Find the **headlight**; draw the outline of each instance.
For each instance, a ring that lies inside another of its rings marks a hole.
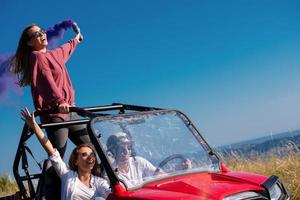
[[[279,185],[277,184],[275,184],[269,191],[270,196],[271,200],[278,200],[280,197],[282,193],[282,192]]]
[[[250,198],[257,199],[255,198],[260,199],[258,198],[262,199],[260,198],[264,199],[264,197],[263,197],[259,194],[255,192],[249,191],[248,192],[244,192],[235,194],[230,196],[225,197],[225,198],[222,199],[225,200],[241,200]]]
[[[282,184],[277,176],[271,175],[262,185],[262,187],[264,187],[269,196],[271,200],[278,200],[280,199],[289,200],[290,196],[288,191],[285,188],[283,184]]]

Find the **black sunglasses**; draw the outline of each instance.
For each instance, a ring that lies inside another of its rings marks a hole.
[[[84,158],[89,157],[96,157],[95,153],[93,152],[87,153],[89,152],[84,152],[82,153],[79,154]]]
[[[132,151],[132,145],[120,145],[118,148],[118,150],[119,152]]]
[[[34,38],[33,37],[35,38],[43,36],[45,33],[46,35],[46,31],[42,28],[38,31],[32,32],[30,36],[30,38]]]

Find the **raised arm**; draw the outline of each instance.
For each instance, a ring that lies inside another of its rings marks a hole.
[[[34,111],[32,114],[27,110],[29,109],[25,108],[21,110],[21,115],[24,117],[22,118],[26,123],[33,131],[37,137],[39,141],[48,154],[50,156],[52,156],[54,154],[55,150],[52,144],[45,135],[39,126],[36,122],[35,120]]]
[[[61,53],[61,54],[63,57],[64,62],[66,63],[74,51],[78,43],[82,42],[83,38],[83,35],[80,33],[76,35],[77,36],[65,44],[60,47],[59,50]]]

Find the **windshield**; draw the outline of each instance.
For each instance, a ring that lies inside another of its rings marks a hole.
[[[105,152],[109,160],[112,167],[121,181],[129,188],[138,187],[150,181],[180,174],[194,172],[214,172],[219,171],[219,163],[215,156],[210,156],[202,144],[201,139],[196,132],[188,126],[188,121],[181,112],[173,111],[152,111],[150,112],[143,112],[120,115],[99,117],[93,120],[91,126],[94,133],[100,136],[100,141],[105,148]]]

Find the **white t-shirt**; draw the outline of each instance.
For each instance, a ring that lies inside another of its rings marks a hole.
[[[77,172],[69,169],[63,161],[60,156],[59,152],[56,150],[54,154],[48,158],[50,159],[52,164],[61,180],[62,185],[61,186],[61,200],[71,200],[75,199],[86,200],[95,199],[99,197],[106,198],[111,191],[108,182],[104,179],[103,178],[92,175],[91,180],[91,188],[89,188],[82,183],[78,178],[78,176]]]
[[[81,182],[77,176],[76,181],[77,184],[76,191],[75,193],[74,191],[73,198],[75,200],[89,199],[93,198],[95,194],[95,190],[92,188],[88,187]]]
[[[118,177],[124,181],[127,185],[128,187],[132,187],[137,185],[142,182],[148,177],[149,177],[153,176],[156,169],[150,162],[143,158],[138,156],[134,157],[130,157],[129,160],[129,169],[127,173],[119,171],[118,172]],[[113,166],[117,167],[115,162],[114,161]]]

